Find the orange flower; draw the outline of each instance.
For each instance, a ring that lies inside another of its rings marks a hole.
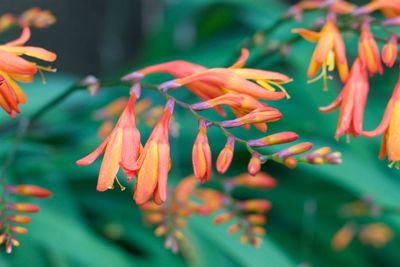
[[[363,135],[367,137],[374,137],[384,132],[384,136],[381,145],[381,149],[379,155],[380,159],[384,159],[387,154],[388,159],[392,162],[390,166],[394,164],[398,167],[398,163],[400,160],[400,79],[399,79],[391,97],[386,108],[383,118],[379,126],[375,130],[367,132],[363,132]]]
[[[280,89],[285,90],[279,85],[291,81],[287,76],[276,72],[265,71],[256,69],[236,68],[214,68],[203,71],[178,79],[166,82],[160,85],[160,89],[167,90],[174,89],[182,86],[186,86],[189,88],[190,84],[200,81],[207,86],[204,88],[198,87],[191,89],[207,96],[202,99],[211,99],[228,92],[246,94],[255,98],[260,98],[266,100],[279,100],[287,96],[287,92],[276,92],[272,85],[278,86]],[[253,81],[257,82],[258,84],[251,82]]]
[[[348,74],[348,68],[344,43],[339,30],[336,25],[335,17],[330,14],[325,24],[319,33],[305,29],[294,29],[293,32],[300,34],[305,40],[312,42],[317,42],[317,44],[311,59],[308,71],[308,77],[313,78],[322,66],[322,73],[317,78],[323,77],[326,81],[327,77],[326,70],[333,71],[336,64],[340,78],[343,82],[346,81]]]
[[[137,204],[141,205],[149,201],[149,200],[153,195],[154,202],[160,205],[166,201],[167,195],[167,185],[170,162],[169,127],[169,123],[173,112],[174,104],[174,100],[169,100],[166,104],[163,114],[158,123],[153,130],[148,140],[145,145],[143,150],[135,166],[131,166],[127,165],[123,162],[120,163],[125,170],[127,176],[131,178],[137,174],[136,189],[135,188],[134,198]]]
[[[120,117],[114,129],[108,137],[102,142],[98,148],[88,155],[76,162],[79,165],[90,165],[104,152],[103,160],[100,168],[97,187],[97,191],[104,191],[113,187],[113,184],[120,166],[120,162],[127,167],[132,167],[138,158],[140,146],[140,134],[136,127],[136,115],[134,109],[135,102],[136,102],[137,95],[134,91],[130,97],[128,103]]]
[[[217,159],[216,165],[218,173],[224,174],[228,169],[232,161],[233,157],[234,148],[235,142],[235,137],[233,136],[228,136],[227,141],[225,146],[221,151]]]
[[[398,43],[397,36],[393,34],[383,48],[382,53],[382,60],[385,64],[388,67],[392,67],[394,64],[396,60],[398,52]]]
[[[194,174],[196,178],[202,182],[206,182],[210,180],[212,165],[212,161],[211,150],[208,142],[207,133],[207,126],[205,120],[201,119],[199,122],[199,132],[194,143],[192,153],[192,159]]]
[[[367,4],[359,8],[354,11],[354,15],[359,15],[371,13],[377,10],[381,10],[383,14],[387,17],[392,18],[400,15],[400,0],[372,0]]]
[[[287,94],[281,85],[290,81],[288,77],[280,73],[265,71],[254,69],[247,69],[243,67],[249,55],[248,49],[242,49],[242,53],[239,59],[229,68],[218,68],[208,69],[203,66],[184,61],[173,61],[147,67],[141,70],[126,75],[123,79],[127,81],[131,81],[136,82],[148,74],[161,72],[170,74],[177,79],[161,84],[160,88],[164,90],[174,89],[185,85],[190,91],[203,100],[208,100],[217,98],[227,93],[239,93],[258,98],[269,100],[278,100],[284,98]],[[214,103],[215,110],[224,117],[225,113],[221,107]],[[274,92],[276,87],[284,92]],[[221,101],[229,101],[226,99],[221,99]]]
[[[181,60],[176,60],[147,67],[137,71],[130,73],[123,77],[123,80],[136,82],[142,79],[147,75],[157,73],[167,73],[177,78],[182,78],[200,72],[208,70],[206,67],[196,64]],[[204,82],[200,81],[196,81],[189,84],[187,84],[187,88],[197,96],[202,99],[206,100],[214,98],[220,95],[218,88],[213,87]],[[245,63],[249,55],[248,49],[243,49],[240,58],[230,67],[235,68],[242,67]],[[217,107],[216,110],[219,114],[223,115],[225,114],[221,108]]]
[[[345,1],[341,0],[304,0],[293,6],[289,10],[287,14],[294,17],[298,21],[302,20],[303,12],[307,10],[313,10],[318,9],[327,8],[329,12],[340,14],[347,14],[352,12],[355,7],[354,5]]]
[[[368,70],[371,76],[372,75],[378,72],[382,74],[383,70],[380,58],[379,50],[375,40],[370,30],[369,24],[366,20],[362,25],[361,34],[359,42],[359,57],[362,63]]]
[[[25,82],[32,82],[34,74],[36,74],[39,69],[48,70],[52,70],[49,68],[44,68],[21,57],[23,55],[51,62],[56,59],[56,55],[53,53],[41,48],[37,47],[23,46],[30,39],[30,31],[28,27],[25,27],[22,32],[21,36],[15,40],[2,45],[0,45],[0,105],[11,117],[15,116],[15,112],[19,112],[18,105],[26,103],[26,97],[24,93],[16,82],[16,81]]]
[[[320,112],[330,112],[336,109],[340,106],[340,112],[338,124],[336,132],[336,138],[338,138],[344,134],[351,134],[356,137],[362,133],[363,123],[363,115],[369,90],[368,75],[359,58],[357,58],[352,66],[349,77],[336,100],[326,107],[320,108]]]

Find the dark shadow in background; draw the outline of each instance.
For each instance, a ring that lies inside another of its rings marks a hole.
[[[142,37],[142,6],[140,0],[68,0],[64,1],[44,0],[1,0],[1,13],[10,12],[14,14],[19,14],[32,7],[38,7],[51,10],[57,18],[57,23],[51,27],[43,30],[33,30],[32,38],[29,44],[41,46],[57,53],[59,58],[54,66],[58,68],[60,72],[65,72],[84,75],[91,74],[97,75],[113,71],[117,67],[133,61],[141,43]]]

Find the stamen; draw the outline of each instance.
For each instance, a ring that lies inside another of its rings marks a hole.
[[[270,91],[274,92],[277,90],[269,84],[266,80],[256,80],[257,84],[258,84],[264,88]]]
[[[328,85],[327,81],[333,79],[333,77],[327,74],[327,63],[328,62],[324,61],[321,69],[321,73],[317,76],[314,78],[307,81],[308,84],[313,83],[321,79],[323,79],[323,91],[328,91]]]
[[[119,177],[116,177],[116,181],[119,186],[121,191],[123,191],[127,188],[123,186],[120,182],[118,178]]]
[[[38,65],[37,64],[37,68],[39,71],[41,78],[43,84],[46,84],[45,75],[44,76],[44,71],[50,72],[54,72],[53,73],[57,71],[57,69],[50,67],[51,66],[46,67]]]
[[[286,90],[283,86],[280,86],[282,85],[276,82],[270,81],[268,82],[275,86],[279,88],[281,91],[285,93],[287,99],[290,99],[291,98],[287,91]]]

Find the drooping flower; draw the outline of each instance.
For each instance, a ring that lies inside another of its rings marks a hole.
[[[214,68],[203,71],[178,79],[166,82],[160,85],[161,90],[168,90],[178,88],[184,86],[188,86],[193,83],[200,81],[208,86],[204,92],[204,88],[194,88],[194,90],[198,90],[205,93],[210,96],[205,100],[214,98],[223,94],[232,92],[237,93],[246,94],[255,98],[259,98],[265,100],[280,100],[287,96],[286,91],[274,91],[273,85],[277,86],[281,89],[280,84],[289,82],[290,80],[288,76],[275,72],[265,71],[256,69],[236,68]],[[257,84],[251,81],[257,82]],[[212,92],[214,95],[210,95]]]
[[[383,48],[382,53],[382,61],[384,62],[387,67],[392,67],[394,64],[397,58],[398,50],[398,43],[397,36],[393,34]]]
[[[199,131],[194,144],[192,152],[192,157],[193,169],[195,177],[202,182],[206,182],[210,179],[212,167],[212,159],[211,150],[208,142],[207,133],[207,126],[205,120],[201,119],[199,122]]]
[[[234,136],[228,136],[227,141],[225,146],[221,151],[217,159],[216,166],[217,170],[219,173],[224,174],[228,169],[232,161],[233,157],[234,150],[235,140]]]
[[[337,98],[329,105],[320,109],[321,112],[330,112],[335,110],[340,107],[340,113],[335,137],[338,138],[344,134],[352,134],[353,136],[357,136],[361,134],[363,130],[363,116],[366,102],[369,90],[368,75],[367,71],[358,57],[352,65],[349,77]]]
[[[192,75],[196,73],[205,71],[208,69],[203,66],[189,62],[181,60],[176,60],[146,67],[140,70],[130,73],[123,77],[123,80],[127,81],[136,82],[142,79],[146,76],[151,74],[160,73],[167,73],[173,76],[177,79]],[[220,95],[220,90],[202,81],[197,81],[186,85],[189,90],[193,93],[200,98],[204,100],[208,100],[216,97]],[[234,68],[238,68],[242,67],[245,63],[249,55],[248,49],[242,49],[241,55],[237,61],[230,67]],[[221,115],[225,114],[221,108],[216,107],[216,111]]]
[[[387,17],[392,18],[400,15],[400,1],[398,0],[372,0],[367,4],[361,7],[354,10],[354,15],[358,15],[367,14],[371,13],[377,10],[380,10]]]
[[[380,58],[379,50],[376,42],[370,30],[369,22],[364,21],[362,25],[361,34],[359,42],[359,57],[362,63],[368,70],[371,75],[378,73],[382,74],[383,70]]]
[[[113,187],[114,180],[115,180],[121,163],[127,167],[132,167],[138,158],[140,146],[140,134],[136,126],[136,116],[134,108],[137,99],[137,95],[134,91],[130,97],[128,102],[117,123],[114,129],[108,137],[90,154],[76,162],[79,165],[90,165],[104,152],[103,160],[100,168],[97,186],[97,191],[104,191]]]
[[[341,0],[304,0],[293,6],[288,10],[287,15],[292,16],[298,21],[302,20],[303,14],[304,11],[311,10],[326,8],[329,13],[344,14],[349,14],[354,10],[355,6],[348,2]]]
[[[333,71],[336,65],[338,70],[340,78],[343,82],[346,81],[348,74],[348,68],[346,56],[345,46],[339,30],[336,24],[336,19],[331,13],[326,22],[319,33],[305,29],[294,29],[293,32],[300,34],[305,40],[312,42],[317,42],[316,46],[311,59],[308,71],[308,77],[313,78],[322,66],[321,78],[327,79],[327,71]]]
[[[384,132],[384,136],[382,141],[379,155],[380,159],[384,159],[387,154],[389,162],[390,161],[398,167],[398,163],[400,160],[400,79],[399,79],[387,106],[382,120],[378,127],[375,130],[367,132],[368,131],[363,132],[363,135],[369,137],[374,137]]]
[[[136,175],[137,179],[135,188],[134,199],[139,206],[149,201],[152,196],[155,203],[159,204],[159,205],[165,202],[167,197],[167,187],[168,175],[170,164],[169,125],[174,107],[174,100],[170,99],[165,105],[164,112],[158,123],[154,128],[142,151],[136,164],[126,165],[123,161],[121,164],[125,171],[129,179]]]
[[[38,47],[24,46],[24,44],[30,39],[30,31],[28,27],[24,27],[21,36],[15,40],[2,45],[0,45],[0,106],[13,117],[20,111],[17,105],[26,103],[26,97],[24,93],[16,82],[16,81],[23,82],[30,82],[33,80],[33,76],[37,73],[39,69],[48,70],[53,70],[51,69],[42,67],[33,62],[27,60],[21,57],[24,55],[42,60],[51,62],[56,59],[56,54]]]

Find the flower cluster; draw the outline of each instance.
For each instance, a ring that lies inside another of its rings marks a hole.
[[[386,213],[397,212],[396,208],[383,207],[374,202],[369,198],[362,199],[343,205],[340,211],[340,215],[346,219],[347,221],[334,235],[331,242],[333,248],[338,251],[346,249],[353,239],[357,237],[362,244],[372,246],[378,248],[384,247],[388,243],[394,238],[394,232],[388,225],[382,222],[376,221]]]
[[[34,213],[39,211],[39,207],[37,205],[29,203],[14,203],[9,200],[10,195],[17,195],[25,197],[40,198],[47,198],[51,196],[51,192],[39,186],[22,184],[23,185],[5,185],[3,188],[3,198],[0,202],[1,207],[0,222],[0,227],[1,231],[0,238],[0,244],[5,244],[6,253],[11,253],[13,247],[19,246],[19,242],[14,234],[25,234],[29,231],[24,227],[17,224],[27,224],[32,220],[29,216],[19,213]]]
[[[47,10],[43,10],[37,7],[35,7],[25,11],[21,15],[17,16],[13,14],[9,13],[3,14],[0,18],[0,33],[1,33],[15,26],[19,27],[23,27],[27,26],[41,29],[42,28],[46,28],[50,26],[56,22],[56,18],[54,16],[51,12]]]
[[[56,60],[56,54],[39,47],[27,46],[25,45],[30,38],[31,32],[29,27],[32,26],[41,28],[46,27],[54,22],[54,18],[50,12],[37,9],[32,9],[27,11],[19,17],[15,17],[10,14],[3,15],[0,19],[0,33],[6,29],[14,25],[19,25],[22,29],[21,35],[16,39],[0,45],[0,105],[11,117],[15,117],[20,111],[19,104],[26,104],[26,96],[18,84],[18,82],[28,83],[33,81],[34,75],[41,71],[55,71],[53,68],[43,66],[22,57],[25,56],[38,59],[43,61],[52,62]]]
[[[230,223],[228,230],[229,234],[241,233],[240,243],[249,243],[254,246],[259,246],[262,241],[262,237],[265,233],[264,225],[266,221],[266,214],[271,208],[271,204],[268,200],[262,199],[239,199],[235,198],[234,189],[242,187],[263,190],[267,190],[272,188],[277,184],[276,180],[267,174],[261,172],[254,176],[244,174],[228,179],[220,180],[217,185],[220,190],[210,187],[199,186],[199,184],[194,176],[190,176],[181,180],[178,185],[174,188],[170,198],[167,202],[160,206],[149,202],[140,207],[144,215],[144,220],[148,223],[156,226],[154,233],[157,236],[161,236],[165,237],[165,246],[176,253],[184,243],[185,236],[183,230],[187,225],[187,220],[194,215],[205,216],[217,214],[214,218],[214,224],[221,224]]]
[[[168,174],[171,167],[169,137],[171,129],[172,114],[176,105],[189,111],[199,121],[199,130],[192,149],[193,174],[201,182],[209,182],[212,172],[212,150],[206,133],[210,127],[217,127],[227,138],[227,143],[219,155],[216,164],[217,171],[222,174],[228,170],[233,158],[235,144],[239,143],[245,146],[251,154],[248,170],[250,174],[255,175],[259,172],[262,164],[269,160],[284,164],[294,168],[298,162],[314,164],[337,164],[341,162],[340,153],[331,153],[329,148],[318,149],[302,157],[298,156],[312,149],[312,144],[308,142],[300,143],[265,155],[256,149],[294,142],[299,136],[293,132],[279,132],[252,140],[244,140],[232,134],[228,129],[239,127],[249,128],[253,126],[263,133],[267,131],[267,125],[281,119],[282,115],[278,109],[270,106],[264,100],[277,101],[289,96],[281,85],[290,81],[288,77],[280,73],[243,67],[250,53],[244,48],[240,57],[230,68],[207,68],[203,66],[184,61],[173,61],[147,67],[124,76],[121,81],[130,85],[130,100],[119,99],[99,111],[96,117],[105,119],[106,123],[101,128],[101,135],[106,138],[97,149],[87,156],[77,161],[77,165],[89,165],[104,152],[104,156],[99,174],[97,190],[102,191],[113,188],[114,181],[120,182],[116,177],[121,167],[129,183],[136,176],[134,198],[137,204],[142,205],[152,199],[158,204],[165,203],[167,196],[167,184]],[[149,114],[150,102],[147,98],[136,104],[142,88],[151,87],[168,99],[165,107],[147,142],[142,146],[140,133],[137,127],[136,113]],[[202,101],[191,104],[174,98],[169,92],[186,86],[186,88]],[[157,86],[151,86],[141,81],[148,75],[155,73],[168,73],[176,79],[167,81]],[[201,115],[200,110],[214,110],[223,118],[229,116],[231,111],[234,118],[217,121],[211,120]],[[84,84],[92,88],[100,88],[102,84],[95,79],[85,80]],[[110,119],[118,112],[122,112],[114,128]]]
[[[291,9],[291,15],[302,14],[303,11],[311,9],[324,9],[327,13],[324,25],[318,33],[307,29],[294,29],[293,32],[297,33],[307,40],[313,42],[317,42],[308,70],[308,75],[313,81],[324,78],[324,88],[327,88],[327,80],[331,78],[327,73],[337,68],[339,76],[344,85],[337,97],[330,105],[320,108],[320,112],[330,112],[339,109],[340,113],[336,133],[336,139],[343,135],[375,137],[384,133],[380,154],[380,158],[384,159],[386,155],[391,162],[390,166],[395,165],[398,169],[400,158],[400,126],[399,122],[400,104],[399,98],[400,94],[400,81],[396,86],[388,103],[382,120],[376,129],[367,132],[363,127],[363,118],[369,91],[369,78],[377,74],[383,74],[385,64],[388,69],[393,67],[398,55],[398,35],[386,28],[388,26],[396,26],[400,24],[400,5],[397,1],[381,0],[372,1],[365,6],[359,7],[340,0],[326,1],[305,1],[301,2]],[[358,54],[355,58],[349,71],[346,55],[345,43],[340,32],[350,29],[360,32],[358,47]],[[377,26],[386,34],[387,38],[376,38],[371,30],[371,25]],[[381,11],[385,17],[384,19],[373,18],[372,13],[377,10]],[[385,42],[381,52],[376,40]],[[338,27],[342,19],[346,21],[345,26]],[[352,16],[350,22],[348,16]],[[320,69],[320,74],[316,75]]]

